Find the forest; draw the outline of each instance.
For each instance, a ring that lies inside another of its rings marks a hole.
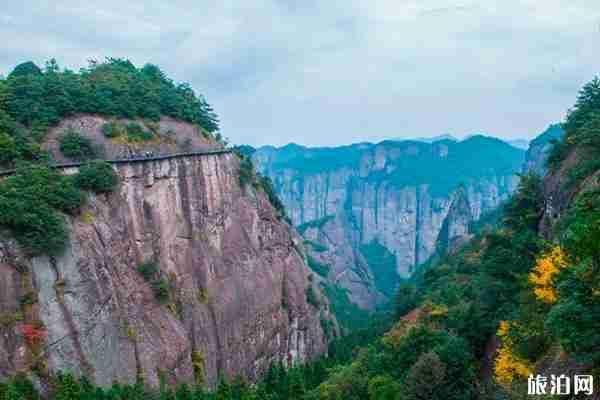
[[[19,65],[4,79],[0,79],[0,163],[13,163],[19,160],[37,160],[45,157],[39,146],[49,128],[55,125],[63,118],[78,113],[100,114],[111,117],[158,121],[163,115],[196,124],[209,133],[219,131],[218,118],[212,108],[202,96],[197,96],[188,83],[177,84],[163,73],[156,65],[148,64],[138,69],[127,59],[107,58],[104,62],[90,61],[89,66],[77,72],[60,68],[55,59],[48,61],[43,69],[32,62],[26,62]]]

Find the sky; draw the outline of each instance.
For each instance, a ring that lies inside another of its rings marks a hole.
[[[73,69],[85,66],[90,58],[100,60],[107,56],[127,58],[139,66],[149,62],[159,65],[173,80],[187,82],[208,100],[220,117],[222,134],[235,144],[282,145],[291,142],[312,146],[337,145],[390,138],[428,137],[448,133],[461,137],[479,132],[508,139],[534,137],[552,123],[561,121],[574,102],[579,89],[600,71],[600,0],[335,0],[141,1],[105,0],[87,3],[79,0],[21,1],[6,2],[0,10],[0,74],[7,75],[16,64],[30,59],[41,65],[54,56],[60,65]]]

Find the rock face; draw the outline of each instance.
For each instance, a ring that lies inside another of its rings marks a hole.
[[[369,265],[375,261],[362,258],[360,247],[375,242],[386,248],[395,258],[395,271],[400,278],[410,277],[416,266],[428,260],[435,251],[445,222],[449,239],[467,232],[469,222],[477,219],[484,213],[495,208],[516,189],[524,152],[496,139],[476,136],[462,142],[440,141],[434,143],[402,142],[383,142],[377,145],[361,144],[337,148],[311,149],[291,144],[279,149],[271,147],[259,148],[252,156],[258,170],[271,177],[291,219],[311,240],[321,238],[332,247],[344,248],[329,257],[333,273],[330,277],[349,290],[352,300],[363,307],[373,307],[382,294],[373,287]],[[456,196],[455,191],[462,184],[460,206],[452,207]],[[308,227],[317,227],[323,231],[318,233]],[[322,224],[328,216],[337,216]],[[365,271],[359,279],[356,272]]]
[[[130,382],[142,375],[150,385],[157,385],[161,376],[170,381],[204,381],[212,386],[220,374],[241,374],[253,380],[274,361],[293,363],[309,359],[325,351],[327,341],[320,321],[329,314],[308,303],[306,297],[310,271],[296,248],[290,227],[280,220],[263,192],[239,186],[237,156],[227,153],[219,155],[187,157],[114,166],[121,181],[118,190],[110,195],[91,196],[80,215],[67,218],[70,231],[70,245],[59,257],[25,257],[11,238],[4,232],[0,244],[0,377],[32,366],[41,373],[63,370],[88,373],[99,385],[110,385],[113,381]],[[169,300],[157,301],[151,285],[136,269],[139,264],[153,259],[160,267],[159,276],[168,284]],[[28,329],[40,333],[41,341],[26,335]]]
[[[546,130],[531,142],[525,156],[525,161],[523,167],[523,173],[528,173],[532,172],[542,177],[547,173],[546,163],[548,152],[552,147],[552,140],[563,138],[564,132],[560,124],[554,124],[549,126]]]

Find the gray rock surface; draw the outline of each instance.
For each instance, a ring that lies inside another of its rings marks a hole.
[[[0,377],[39,364],[46,371],[68,370],[88,374],[100,385],[109,385],[114,381],[131,382],[143,375],[149,385],[157,386],[161,374],[170,381],[204,381],[212,386],[220,373],[231,376],[240,374],[254,380],[273,362],[296,363],[315,357],[326,350],[327,341],[320,323],[320,317],[330,318],[328,312],[307,303],[306,296],[310,272],[294,243],[291,228],[279,219],[263,192],[238,186],[238,159],[231,153],[114,166],[120,179],[118,190],[110,195],[92,195],[78,217],[67,217],[71,241],[65,252],[57,257],[25,258],[7,233],[3,233],[0,244]],[[136,269],[139,263],[154,259],[160,264],[160,276],[169,283],[170,299],[162,303],[157,301],[150,285]],[[23,340],[22,328],[33,325],[39,327],[46,339],[34,346]],[[33,298],[31,304],[22,305],[24,296]]]
[[[278,149],[271,147],[259,148],[252,156],[258,171],[271,177],[293,223],[302,228],[304,224],[315,225],[319,228],[306,229],[304,236],[336,249],[334,253],[310,254],[330,263],[333,272],[328,278],[348,289],[351,300],[363,308],[373,308],[381,297],[372,284],[372,275],[358,248],[375,240],[387,248],[396,258],[396,273],[405,279],[414,272],[416,266],[428,260],[436,250],[439,237],[454,200],[456,187],[445,191],[438,190],[426,182],[415,184],[397,184],[392,177],[400,173],[406,159],[421,157],[424,152],[431,152],[436,161],[452,156],[453,142],[443,141],[432,144],[421,144],[413,142],[352,145],[351,151],[345,148],[324,149],[330,159],[339,166],[316,168],[310,162],[317,157],[312,149],[291,145]],[[462,190],[464,197],[460,207],[456,207],[448,224],[453,237],[468,233],[468,223],[497,207],[516,189],[521,159],[508,174],[489,173],[489,166],[483,165],[479,178],[464,182]],[[291,165],[285,160],[295,153],[304,154],[306,165],[296,163]],[[336,217],[323,224],[314,224],[329,216]],[[356,158],[356,162],[343,163],[346,156]],[[506,144],[502,144],[513,152],[522,152]],[[439,170],[441,176],[448,172]],[[365,273],[357,275],[356,271]]]

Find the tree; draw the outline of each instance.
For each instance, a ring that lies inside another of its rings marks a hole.
[[[107,161],[95,161],[80,167],[79,172],[75,177],[75,182],[78,187],[85,190],[90,190],[99,193],[108,193],[114,190],[118,182],[118,178],[112,166]]]
[[[436,353],[428,352],[423,354],[411,368],[407,375],[404,387],[404,391],[403,400],[446,400],[445,394],[443,388],[446,378],[446,367]]]
[[[69,129],[64,134],[59,137],[60,150],[63,155],[74,160],[80,161],[92,159],[99,155],[98,149],[90,139],[82,135],[75,130]]]
[[[23,76],[27,76],[31,75],[36,76],[42,75],[42,71],[35,63],[31,61],[27,61],[16,66],[13,70],[8,77],[9,79]]]

